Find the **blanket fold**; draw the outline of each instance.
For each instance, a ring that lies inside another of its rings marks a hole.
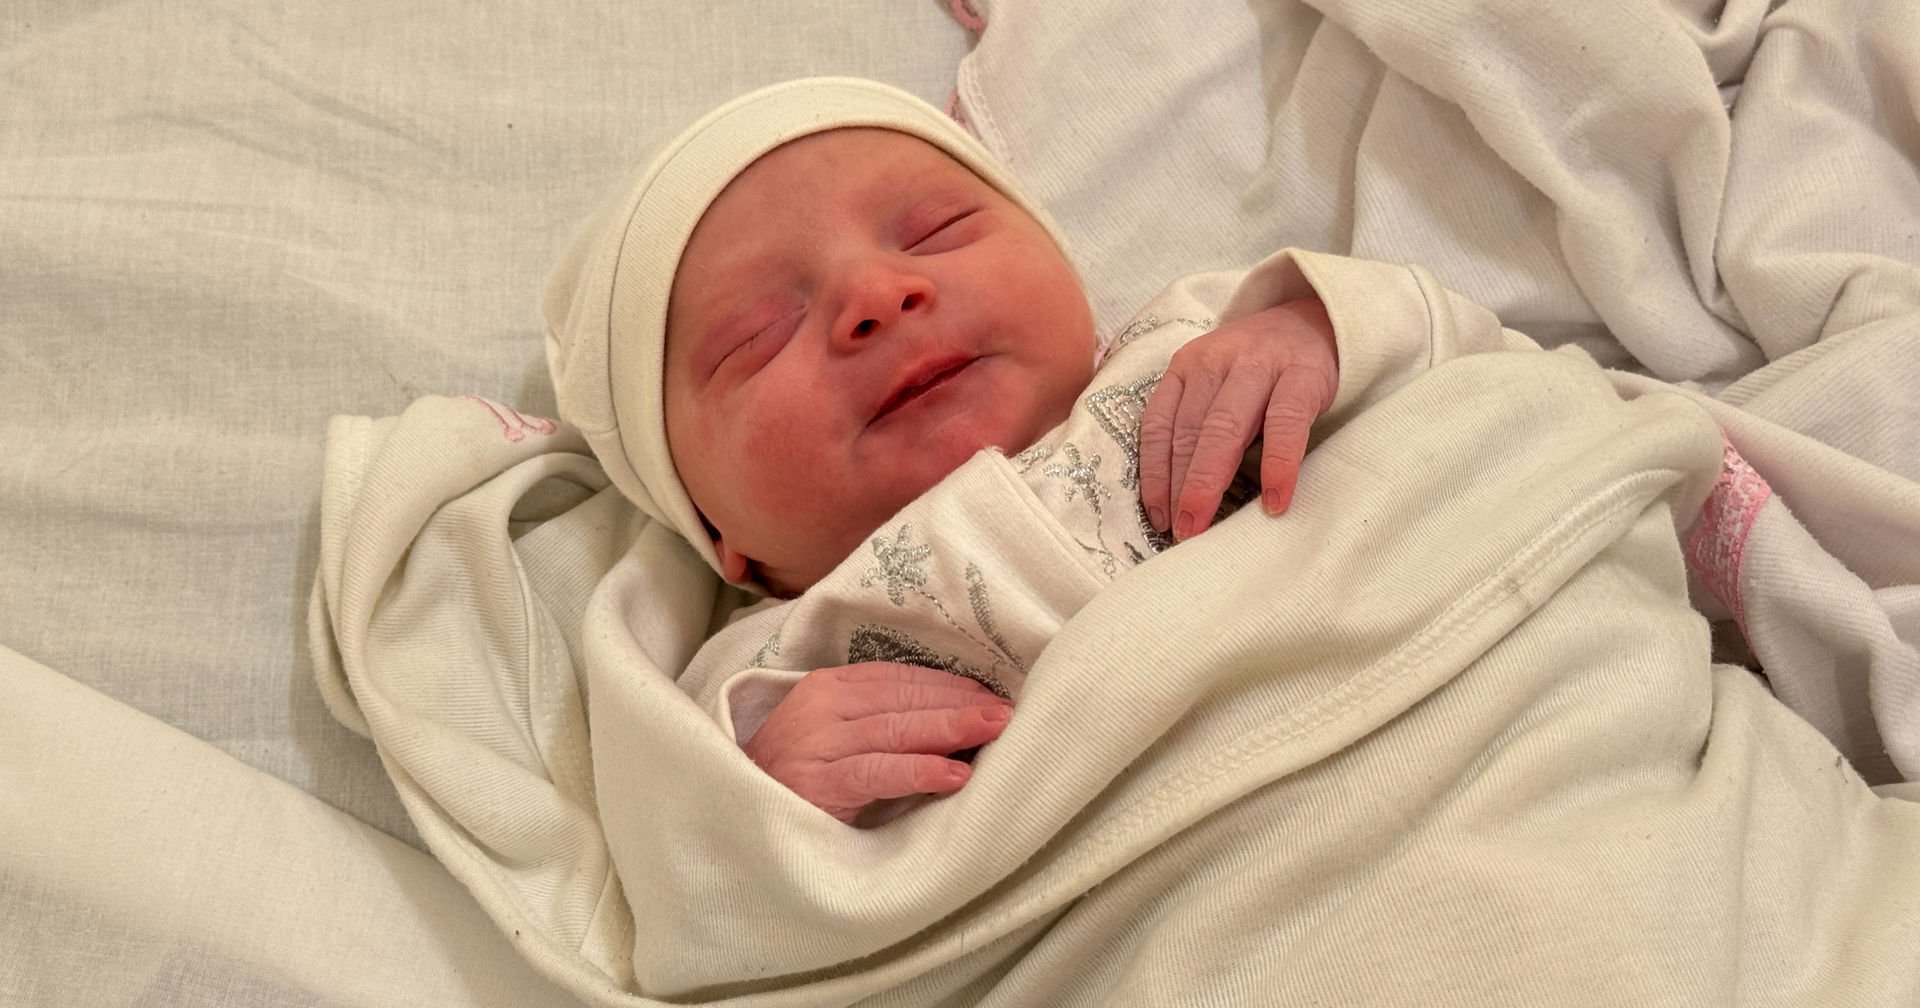
[[[1914,141],[1920,9],[1899,0],[1788,0],[1778,3],[1633,0],[1583,8],[1500,0],[1371,0],[1163,5],[1064,0],[1052,3],[1001,2],[984,11],[989,27],[962,65],[957,98],[967,120],[1072,237],[1102,325],[1115,326],[1172,276],[1250,261],[1289,244],[1377,260],[1417,262],[1513,327],[1550,346],[1577,342],[1603,362],[1714,390],[1805,349],[1887,320],[1912,328],[1920,297],[1920,183]],[[1914,426],[1911,389],[1858,371],[1838,411],[1890,431]],[[1155,53],[1155,59],[1114,62],[1115,52]]]
[[[1847,960],[1819,920],[1787,935],[1743,916],[1766,892],[1712,878],[1740,864],[1791,880],[1833,857],[1889,880],[1884,900],[1853,874],[1819,879],[1849,901],[1871,944],[1910,934],[1901,872],[1879,863],[1914,827],[1902,805],[1875,797],[1829,737],[1878,779],[1892,779],[1911,733],[1896,732],[1919,676],[1902,616],[1920,561],[1898,551],[1914,519],[1892,501],[1916,490],[1891,474],[1701,394],[1598,369],[1579,352],[1543,353],[1418,270],[1289,251],[1234,283],[1204,277],[1195,287],[1234,312],[1310,289],[1327,301],[1349,368],[1285,519],[1248,512],[1097,587],[1103,521],[1063,525],[1031,495],[1077,483],[1073,465],[1029,484],[1017,460],[983,453],[903,515],[846,574],[885,613],[911,596],[975,621],[947,643],[983,670],[1017,637],[1019,710],[963,791],[868,832],[846,829],[763,775],[739,750],[717,694],[746,651],[760,675],[846,661],[861,635],[825,610],[761,640],[774,610],[750,612],[674,534],[623,504],[567,429],[484,401],[428,399],[390,420],[339,419],[332,430],[313,631],[323,687],[373,737],[424,839],[548,976],[601,1003],[994,1003],[1150,1003],[1249,969],[1202,956],[1166,961],[1164,942],[1258,948],[1260,985],[1314,975],[1315,948],[1392,947],[1393,976],[1489,955],[1487,920],[1521,921],[1712,991],[1738,983],[1733,965],[1782,943]],[[1713,669],[1682,553],[1725,486],[1732,441],[1778,490],[1741,520],[1742,566],[1693,565],[1738,613],[1782,694],[1829,736],[1825,739],[1736,669]],[[972,594],[990,566],[1001,601],[1020,565],[934,556],[940,543],[963,552],[1062,551],[1048,569],[1088,581],[1012,596],[1056,599],[1044,626],[983,620]],[[1537,992],[1643,993],[1541,966],[1577,958],[1539,935],[1499,978]],[[1360,907],[1406,892],[1455,892],[1427,923],[1452,939],[1420,945],[1393,914],[1334,912],[1326,886]],[[1886,540],[1870,582],[1834,562],[1814,536],[1868,515]],[[1674,900],[1703,952],[1676,960],[1636,938]],[[1574,935],[1556,885],[1606,912]],[[722,626],[733,658],[702,666],[694,654]],[[1734,807],[1781,820],[1754,836],[1720,813]],[[1036,963],[1104,962],[1071,985]],[[1201,907],[1244,906],[1219,918],[1165,903],[1177,893]],[[1143,350],[1181,327],[1163,322],[1137,330]],[[1835,964],[1853,983],[1907,983]],[[1504,865],[1529,882],[1513,890],[1486,872]]]
[[[506,442],[483,406],[432,400],[382,427],[337,427],[332,456],[361,471],[352,505],[328,539],[322,585],[346,681],[427,840],[538,967],[596,1004],[1154,1003],[1211,990],[1225,1003],[1338,990],[1349,1003],[1424,1003],[1432,988],[1600,1004],[1648,1000],[1650,976],[1681,1001],[1741,989],[1757,1003],[1799,1003],[1830,984],[1863,985],[1895,1001],[1915,995],[1913,970],[1884,969],[1920,931],[1909,894],[1920,879],[1896,852],[1920,838],[1913,806],[1877,797],[1822,738],[1741,670],[1708,665],[1705,621],[1689,606],[1680,539],[1721,470],[1721,429],[1693,396],[1658,391],[1622,400],[1611,379],[1575,354],[1483,353],[1445,363],[1352,419],[1312,453],[1289,517],[1244,512],[1118,579],[1065,623],[1030,671],[1008,733],[981,753],[967,789],[871,831],[848,830],[763,776],[674,676],[730,603],[691,551],[672,552],[577,463],[560,428],[546,453]],[[380,493],[411,456],[414,487],[424,474],[470,490],[422,504]],[[497,475],[476,480],[450,448],[486,435]],[[413,535],[351,528],[387,509],[424,515]],[[1845,911],[1813,916],[1779,901],[1812,885]],[[558,614],[585,598],[577,643],[557,629]],[[449,632],[479,612],[500,626]],[[478,564],[435,549],[499,554]],[[1352,949],[1382,950],[1369,967]]]
[[[688,664],[717,629],[765,630],[682,542],[619,502],[573,431],[481,401],[427,400],[397,419],[338,421],[331,434],[312,631],[323,690],[336,714],[373,738],[424,839],[541,971],[593,1004],[640,1005],[1347,1003],[1699,1004],[1894,1004],[1919,1002],[1920,812],[1879,785],[1920,771],[1920,453],[1913,442],[1920,280],[1911,138],[1914,7],[1868,0],[1554,8],[1495,0],[1329,2],[1198,10],[1190,30],[1110,5],[979,3],[989,28],[962,71],[957,107],[1072,234],[1108,330],[1170,276],[1299,244],[1430,266],[1397,279],[1329,260],[1280,282],[1311,281],[1343,334],[1338,428],[1313,451],[1285,521],[1247,512],[1117,578],[1042,633],[1007,734],[981,752],[966,789],[867,832],[844,828],[765,777],[740,752],[729,726],[750,725],[809,652],[799,638],[754,643],[750,674],[772,676],[755,713],[718,703],[724,677]],[[995,114],[1053,93],[1073,60],[1097,58],[1097,93],[1059,99],[1169,130],[1086,130],[1084,116]],[[1712,662],[1698,606],[1738,624],[1773,685]],[[1703,533],[1734,457],[1765,481],[1764,499]],[[987,508],[1018,504],[1019,482],[987,457],[956,474]],[[1532,352],[1495,317],[1547,344],[1576,343],[1688,387],[1597,370],[1577,354]],[[1162,48],[1175,30],[1188,60],[1113,74],[1106,52]],[[1203,95],[1177,124],[1160,113],[1168,93]],[[879,565],[871,589],[910,584],[909,566]],[[899,560],[924,543],[888,529]]]
[[[582,684],[574,669],[586,595],[645,524],[608,484],[576,431],[477,397],[429,398],[386,420],[338,417],[329,429],[318,578],[310,612],[317,678],[331,708],[350,725],[372,737],[413,821],[432,824],[429,846],[478,896],[497,921],[510,916],[568,945],[620,948],[625,914],[600,912],[622,902],[598,823]],[[588,977],[603,985],[625,969],[619,955],[596,960]],[[412,670],[404,674],[369,676],[369,669]]]

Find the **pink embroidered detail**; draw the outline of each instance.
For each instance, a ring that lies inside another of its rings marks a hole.
[[[1685,548],[1686,561],[1712,593],[1729,610],[1744,629],[1746,623],[1739,579],[1745,548],[1759,510],[1771,496],[1770,484],[1723,438],[1723,462],[1714,487],[1702,509],[1701,518]]]
[[[982,32],[985,27],[985,21],[970,0],[950,0],[950,8],[953,15],[960,24],[968,30],[977,33]]]
[[[964,129],[971,133],[972,127],[968,116],[961,102],[959,91],[956,87],[951,93],[945,107],[946,114]]]
[[[513,409],[477,395],[465,395],[460,397],[480,404],[486,408],[501,425],[506,440],[517,443],[525,438],[527,431],[542,435],[551,435],[557,427],[553,421],[537,416],[524,415]]]

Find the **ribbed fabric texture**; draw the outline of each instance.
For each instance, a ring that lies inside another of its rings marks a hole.
[[[992,155],[947,115],[905,91],[876,81],[821,76],[777,84],[745,94],[708,113],[668,142],[618,198],[591,220],[550,279],[546,296],[547,358],[563,418],[585,435],[615,485],[645,512],[680,532],[700,556],[719,570],[710,537],[677,474],[667,443],[663,383],[668,301],[681,253],[704,211],[734,177],[762,155],[791,140],[836,128],[880,127],[910,134],[939,147],[1038,220],[1065,247],[1046,212],[1025,197]]]
[[[1287,245],[1429,267],[1450,288],[1548,346],[1575,341],[1604,362],[1717,388],[1769,363],[1876,321],[1920,313],[1920,189],[1911,96],[1920,72],[1920,9],[1905,3],[1829,0],[1691,6],[1639,0],[1588,7],[1489,0],[1337,0],[1309,5],[1135,5],[1082,1],[995,4],[986,33],[961,66],[959,100],[975,129],[1070,234],[1102,327],[1114,328],[1174,275],[1247,264]],[[1915,397],[1857,375],[1855,416],[1889,410],[1911,419]]]
[[[981,1004],[1555,1003],[1905,1004],[1920,994],[1909,951],[1920,932],[1920,807],[1876,794],[1831,743],[1742,669],[1709,665],[1707,624],[1691,606],[1680,543],[1720,470],[1724,430],[1763,469],[1800,436],[1700,395],[1597,369],[1578,352],[1544,353],[1418,269],[1289,251],[1236,284],[1203,276],[1154,306],[1220,314],[1313,290],[1340,325],[1343,379],[1287,517],[1247,509],[1087,597],[1032,663],[1008,733],[980,753],[967,788],[869,831],[843,827],[769,779],[715,723],[722,677],[678,677],[717,621],[742,603],[671,530],[624,508],[569,427],[510,441],[483,403],[428,399],[397,419],[338,424],[328,450],[344,493],[327,495],[314,632],[330,693],[359,707],[425,840],[542,971],[590,1003],[921,1004],[940,997]],[[1032,505],[1015,479],[956,482],[983,515]],[[1816,444],[1829,493],[1847,497],[1874,468]],[[1857,636],[1876,624],[1840,617],[1823,625]]]

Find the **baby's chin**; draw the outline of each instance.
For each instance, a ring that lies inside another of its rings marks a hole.
[[[763,585],[781,597],[792,597],[826,577],[837,566],[867,549],[870,540],[882,534],[906,506],[936,487],[980,452],[996,446],[949,440],[896,465],[873,471],[876,477],[864,487],[849,488],[858,496],[831,511],[833,518],[820,521],[810,539],[818,545],[783,556],[785,563],[763,564],[756,574]]]
[[[922,447],[922,457],[932,463],[933,475],[925,486],[930,487],[982,451],[992,450],[1006,456],[1012,456],[1030,447],[1068,418],[1072,404],[1070,400],[1056,410],[1021,414],[1009,409],[1002,415],[985,415],[973,418],[974,422],[954,425],[927,438]]]
[[[1010,457],[1031,446],[1066,418],[1071,402],[1056,417],[976,416],[974,423],[950,424],[930,433],[909,452],[866,464],[861,470],[871,475],[865,486],[846,488],[857,495],[859,501],[833,510],[842,519],[833,530],[817,530],[815,538],[825,548],[790,557],[786,566],[766,566],[758,573],[762,583],[780,597],[791,597],[817,583],[843,562],[862,551],[910,503],[934,489],[984,450]]]

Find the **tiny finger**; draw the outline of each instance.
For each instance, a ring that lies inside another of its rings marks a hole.
[[[1261,366],[1237,366],[1221,386],[1195,438],[1195,445],[1185,478],[1178,488],[1178,514],[1175,520],[1175,537],[1183,540],[1206,529],[1239,468],[1247,448],[1258,433],[1273,385],[1269,372]]]
[[[880,752],[902,754],[943,755],[982,745],[999,737],[1010,719],[1011,708],[1004,704],[939,710],[921,710],[880,714],[840,724],[822,732],[814,755],[824,760],[838,760],[862,753]]]
[[[1183,383],[1178,375],[1171,372],[1163,376],[1149,397],[1139,427],[1139,469],[1141,504],[1146,510],[1149,522],[1157,532],[1165,532],[1170,528],[1168,513],[1172,503],[1172,471],[1171,456],[1174,421],[1180,401]]]
[[[834,716],[844,721],[851,721],[875,715],[902,711],[1004,705],[1009,702],[979,680],[941,670],[887,662],[872,662],[835,669],[831,688],[823,691],[821,696]]]
[[[1261,475],[1263,508],[1268,514],[1279,515],[1289,507],[1310,436],[1312,424],[1318,413],[1316,402],[1318,380],[1312,375],[1289,371],[1282,374],[1267,408],[1263,428]]]
[[[1180,537],[1182,503],[1180,499],[1189,478],[1188,474],[1212,405],[1218,396],[1223,375],[1202,372],[1187,378],[1176,414],[1171,437],[1169,495],[1172,510],[1172,529],[1176,538]]]
[[[846,683],[906,683],[937,687],[947,687],[992,695],[990,690],[977,680],[938,669],[896,662],[869,661],[829,669],[835,680]]]
[[[843,807],[860,808],[875,801],[918,794],[945,794],[958,790],[971,777],[971,769],[967,764],[941,756],[867,753],[838,760],[825,767],[822,781],[823,803]]]
[[[915,711],[940,711],[971,708],[1006,708],[1011,703],[971,680],[964,680],[968,685],[937,683],[896,683],[852,684],[833,699],[832,712],[841,720],[850,722],[874,716]]]

